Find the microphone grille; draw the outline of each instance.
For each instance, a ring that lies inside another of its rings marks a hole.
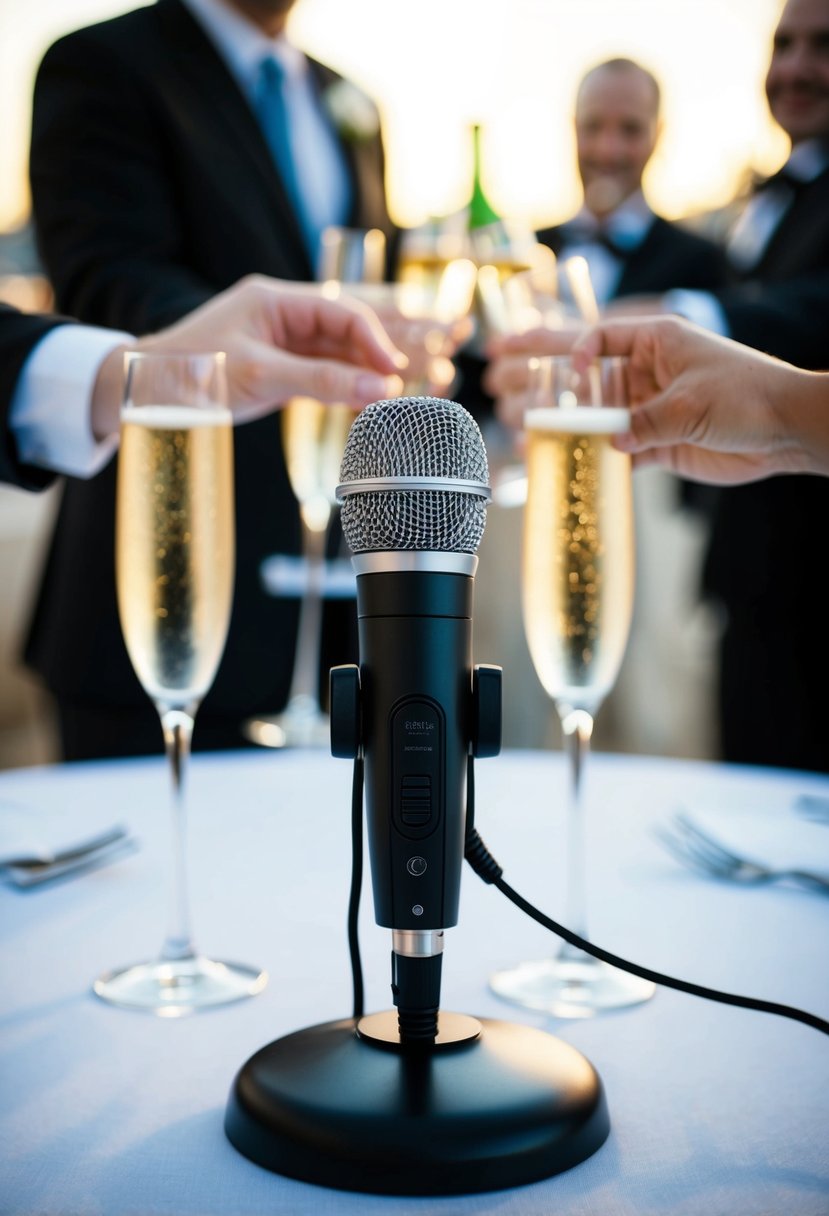
[[[405,397],[377,402],[366,407],[354,420],[344,451],[340,475],[341,483],[373,478],[419,477],[460,479],[488,485],[488,463],[481,432],[472,416],[456,402],[432,397]],[[353,553],[398,550],[475,553],[482,537],[486,519],[486,503],[482,497],[459,490],[408,490],[392,488],[346,495],[341,508],[342,527],[347,542]]]

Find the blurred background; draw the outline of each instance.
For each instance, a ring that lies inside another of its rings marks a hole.
[[[571,118],[575,87],[588,66],[612,56],[631,56],[654,72],[663,90],[664,135],[645,176],[644,187],[654,210],[716,236],[727,224],[731,206],[755,175],[774,171],[786,156],[788,141],[769,119],[762,86],[781,0],[516,0],[509,5],[481,0],[302,0],[291,15],[290,35],[302,48],[352,79],[374,98],[381,111],[388,161],[388,195],[393,219],[405,227],[461,208],[469,198],[472,173],[470,123],[482,124],[484,185],[497,211],[538,228],[562,220],[580,203]],[[637,474],[638,580],[634,628],[618,684],[599,716],[595,739],[599,749],[706,758],[713,755],[712,651],[719,623],[696,599],[703,531],[691,515],[678,511],[674,486],[666,473]],[[38,61],[50,43],[66,32],[138,6],[109,0],[0,1],[0,297],[26,308],[49,307],[49,287],[41,277],[28,223],[27,165],[32,85]],[[37,496],[0,486],[0,768],[46,762],[56,756],[48,701],[16,660],[55,504],[55,490]],[[524,643],[518,596],[521,508],[491,508],[476,590],[475,659],[505,668],[505,741],[511,746],[557,746],[558,728],[532,669]]]

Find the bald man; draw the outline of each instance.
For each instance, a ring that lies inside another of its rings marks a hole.
[[[584,194],[583,207],[569,222],[540,231],[537,238],[561,257],[580,255],[587,259],[599,304],[621,297],[684,288],[710,289],[726,283],[729,274],[725,257],[713,243],[655,214],[645,199],[641,180],[657,144],[661,128],[659,84],[651,73],[630,59],[616,58],[597,65],[584,76],[577,92],[574,118],[579,172]]]

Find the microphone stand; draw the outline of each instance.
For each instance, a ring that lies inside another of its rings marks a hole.
[[[233,1084],[226,1111],[225,1132],[234,1147],[253,1162],[282,1175],[337,1189],[395,1195],[450,1195],[494,1190],[538,1181],[575,1166],[599,1150],[611,1130],[602,1083],[592,1065],[573,1047],[534,1027],[439,1011],[443,930],[393,930],[392,988],[397,1010],[325,1023],[292,1033],[262,1048],[242,1067]],[[362,801],[359,668],[351,665],[331,670],[331,753],[355,761],[354,797]],[[472,759],[496,755],[500,749],[500,668],[480,666],[473,670],[468,802],[472,806]]]

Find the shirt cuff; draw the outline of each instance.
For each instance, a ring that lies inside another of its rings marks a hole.
[[[663,304],[665,311],[677,314],[706,330],[726,337],[730,337],[728,324],[723,308],[715,297],[707,292],[684,289],[673,289],[663,294]]]
[[[9,420],[20,462],[81,478],[91,477],[107,463],[118,446],[118,432],[98,442],[92,433],[90,417],[91,401],[98,372],[103,361],[116,347],[136,341],[131,334],[67,323],[51,330],[35,347],[24,364],[12,398]]]

